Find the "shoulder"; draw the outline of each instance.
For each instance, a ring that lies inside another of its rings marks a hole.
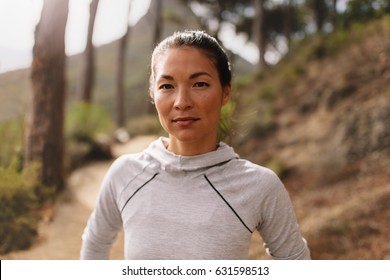
[[[230,178],[228,180],[237,184],[241,186],[241,190],[250,193],[253,197],[265,199],[269,199],[271,197],[275,198],[277,197],[281,198],[287,196],[287,191],[284,185],[281,180],[278,176],[273,170],[244,159],[239,159],[229,162],[230,166],[226,172]]]
[[[140,166],[140,167],[146,164],[145,154],[142,152],[140,153],[124,154],[115,159],[110,168],[116,170],[124,168]]]
[[[283,184],[277,175],[270,169],[244,159],[234,158],[224,164],[209,170],[206,175],[217,185],[224,186],[224,189],[230,191],[240,193],[240,196],[248,196],[248,199],[257,198],[265,198],[270,196],[279,195],[284,192],[285,189]]]
[[[100,190],[101,195],[106,196],[119,197],[122,192],[126,187],[132,181],[136,178],[145,173],[145,170],[147,170],[151,163],[151,161],[146,153],[140,152],[142,153],[126,154],[116,158],[107,171],[102,182]]]
[[[282,182],[280,180],[276,173],[272,170],[263,166],[256,164],[248,160],[239,158],[239,159],[232,160],[229,164],[229,169],[232,170],[232,169],[243,176],[244,175],[250,179],[260,181],[265,183],[278,184]]]
[[[107,173],[108,177],[114,178],[118,177],[125,178],[132,177],[142,172],[151,164],[151,160],[148,155],[143,152],[139,153],[129,154],[122,155],[116,159],[114,161],[110,167]]]

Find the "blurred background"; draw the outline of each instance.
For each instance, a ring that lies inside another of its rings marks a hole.
[[[303,234],[308,241],[314,259],[390,259],[390,60],[390,0],[205,0],[201,1],[179,0],[0,0],[0,257],[7,259],[77,259],[81,233],[91,209],[84,210],[80,224],[76,225],[78,210],[72,206],[75,198],[68,193],[86,189],[85,182],[69,188],[72,175],[90,166],[98,179],[104,172],[100,163],[110,163],[117,155],[114,149],[123,148],[134,139],[144,139],[142,146],[152,139],[139,137],[164,135],[148,96],[149,62],[151,53],[157,42],[176,31],[191,29],[205,30],[220,41],[230,56],[234,75],[233,99],[223,110],[220,129],[222,138],[234,147],[242,157],[272,169],[281,177],[292,198]],[[52,253],[62,248],[35,249],[53,239],[64,240],[64,238],[75,238],[74,251],[60,255]],[[253,259],[265,258],[260,236],[254,235],[249,256]],[[67,223],[77,228],[75,234],[52,230],[58,222],[62,226]],[[67,211],[58,207],[65,203]]]

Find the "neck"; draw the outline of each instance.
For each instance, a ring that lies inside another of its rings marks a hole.
[[[170,139],[169,143],[167,147],[167,150],[177,155],[186,156],[193,156],[215,151],[218,147],[217,139],[214,140],[216,141],[210,141],[207,143],[190,142],[186,142],[178,141],[177,139],[170,137]]]

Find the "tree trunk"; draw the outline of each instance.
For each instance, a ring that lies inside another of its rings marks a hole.
[[[293,0],[287,0],[287,4],[286,2],[284,8],[285,13],[284,30],[284,34],[287,40],[288,44],[289,45],[290,45],[291,37],[291,33],[293,22],[294,13],[294,9],[293,4],[294,6]]]
[[[68,11],[68,0],[46,0],[44,3],[40,22],[37,27],[35,33],[35,44],[33,50],[33,60],[31,68],[31,74],[32,90],[33,94],[31,107],[27,121],[26,129],[25,150],[25,165],[36,161],[41,163],[41,182],[48,186],[54,185],[58,188],[62,188],[64,183],[63,170],[63,133],[64,111],[65,87],[65,44],[64,40]]]
[[[338,26],[338,21],[337,4],[337,0],[333,0],[332,3],[332,21],[333,27],[335,30]]]
[[[162,9],[162,1],[164,0],[159,0],[155,1],[150,5],[155,5],[154,10],[155,8],[155,21],[153,37],[153,45],[156,46],[159,42],[161,39],[162,32],[163,28]]]
[[[115,115],[116,127],[119,128],[124,126],[125,119],[124,108],[124,83],[126,59],[126,52],[128,43],[128,39],[130,36],[130,31],[131,29],[127,21],[126,25],[127,23],[126,32],[119,42],[118,64],[116,88],[115,109]],[[128,14],[127,19],[129,18],[131,8],[132,0],[131,0],[129,4]]]
[[[314,9],[316,24],[317,28],[317,32],[322,32],[325,21],[326,13],[326,5],[324,1],[325,0],[314,0]]]
[[[95,20],[98,6],[100,0],[93,0],[90,4],[90,12],[88,28],[87,41],[86,48],[84,54],[85,64],[84,64],[82,84],[81,93],[80,99],[85,102],[92,102],[92,94],[94,83],[95,69],[94,48],[92,40]]]
[[[259,56],[258,65],[257,63],[258,70],[263,70],[266,66],[265,56],[266,50],[266,37],[264,25],[264,16],[265,18],[264,4],[265,0],[253,0],[254,10],[255,8],[255,14],[252,29],[252,33],[254,37],[254,40],[259,49]]]
[[[162,33],[163,31],[163,24],[164,24],[162,16],[163,2],[163,0],[157,0],[155,1],[151,1],[150,8],[155,14],[154,13],[155,18],[154,27],[154,31],[152,41],[153,46],[152,47],[152,51],[156,45],[160,42]],[[152,104],[148,102],[147,104],[146,102],[146,110],[148,114],[152,114],[155,113],[155,106]]]

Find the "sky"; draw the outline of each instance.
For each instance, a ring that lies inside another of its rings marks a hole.
[[[32,50],[34,43],[34,32],[36,24],[39,22],[43,0],[0,0],[0,73],[22,68],[26,68],[30,66],[32,59]],[[124,34],[126,26],[126,16],[130,0],[100,0],[98,8],[94,30],[93,41],[94,45],[97,46],[108,43],[119,38]],[[89,6],[90,0],[69,0],[69,12],[65,36],[66,48],[66,55],[72,55],[82,52],[85,48],[89,14]],[[254,63],[258,60],[258,50],[254,44],[248,43],[248,39],[243,35],[236,35],[234,26],[227,24],[223,27],[220,37],[225,47],[240,55],[249,62]],[[132,25],[136,23],[148,10],[151,0],[132,0],[131,12],[128,22]]]
[[[34,33],[35,27],[39,20],[43,2],[43,0],[0,0],[0,73],[21,68],[29,67],[32,59],[32,49],[34,42]],[[97,46],[108,43],[119,38],[124,34],[126,26],[126,16],[128,9],[129,0],[100,0],[97,14],[93,39],[93,43]],[[89,6],[90,0],[69,0],[69,12],[65,38],[66,42],[66,52],[68,56],[82,52],[85,48],[89,14]],[[132,0],[131,14],[128,20],[130,24],[134,24],[146,13],[151,0]]]

